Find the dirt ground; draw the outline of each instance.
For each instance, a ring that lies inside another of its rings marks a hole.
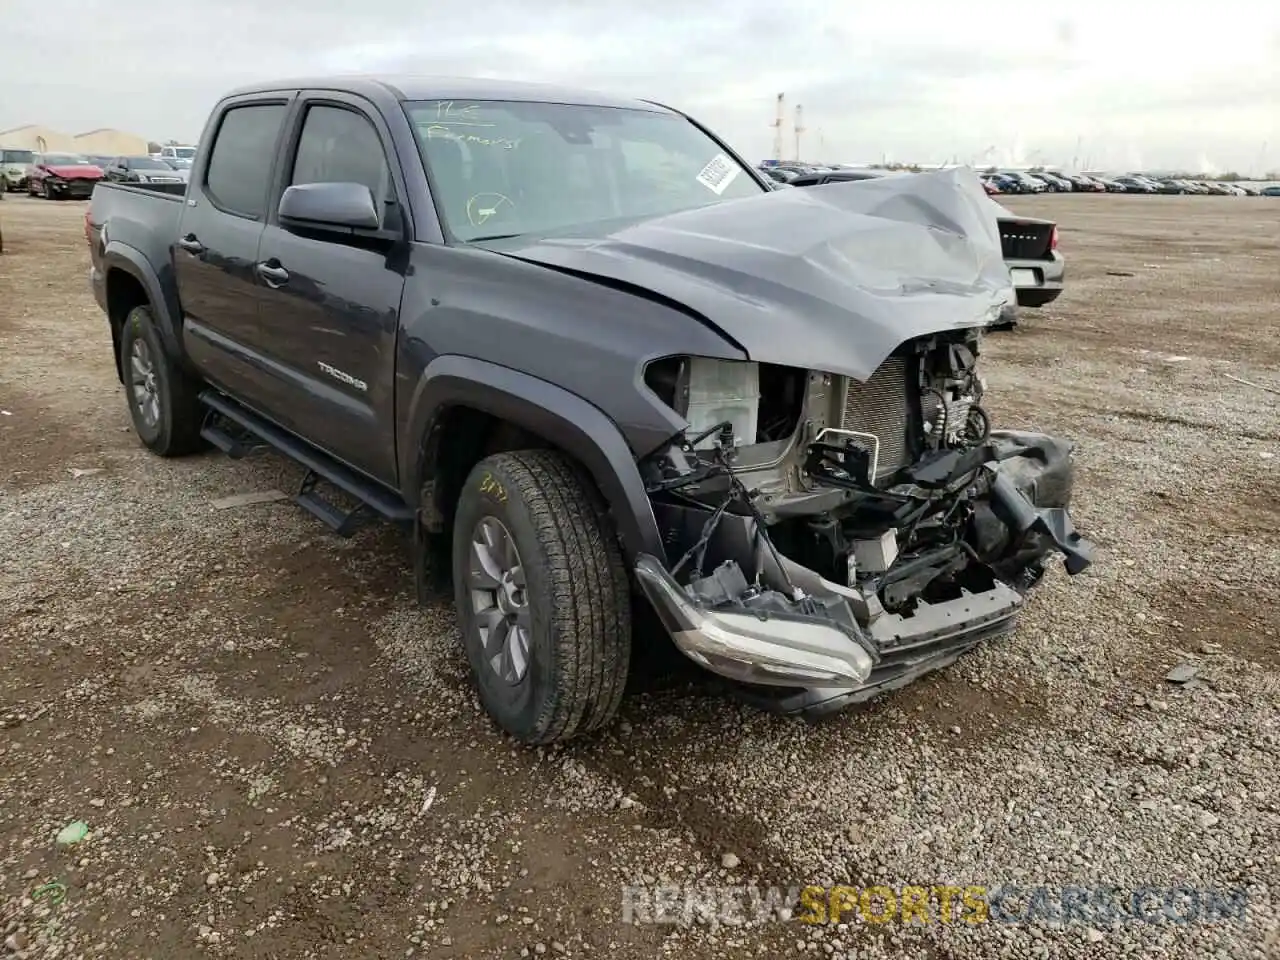
[[[1013,634],[901,692],[817,725],[753,713],[683,671],[639,677],[608,733],[563,749],[522,750],[493,731],[469,689],[448,600],[414,605],[404,543],[383,527],[340,541],[288,501],[221,510],[212,501],[241,492],[293,488],[301,471],[273,454],[235,463],[214,453],[168,462],[145,453],[132,433],[111,358],[109,330],[88,289],[82,203],[6,198],[0,215],[0,714],[0,956],[169,958],[918,956],[923,957],[1277,957],[1276,877],[1280,875],[1280,358],[1280,199],[1070,196],[1006,200],[1017,211],[1058,219],[1069,274],[1066,294],[1012,331],[989,336],[983,359],[997,425],[1064,434],[1079,444],[1075,523],[1100,546],[1099,563],[1074,580],[1053,569]],[[623,885],[710,884],[1160,885],[1249,891],[1249,915],[1235,923],[843,925],[678,926],[622,922]],[[74,820],[88,824],[88,838],[63,846],[54,837]],[[1186,685],[1165,679],[1180,664],[1199,671]]]

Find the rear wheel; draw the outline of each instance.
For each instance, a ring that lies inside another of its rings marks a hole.
[[[148,306],[134,307],[125,319],[120,339],[121,363],[128,405],[135,430],[144,445],[161,456],[177,456],[200,449],[203,443],[200,433],[203,416],[198,397],[199,383],[174,363],[164,347]]]
[[[472,470],[462,490],[454,520],[453,565],[456,607],[466,653],[482,704],[499,726],[521,741],[536,745],[565,740],[605,725],[617,710],[626,682],[630,656],[630,589],[616,534],[597,489],[575,463],[556,451],[529,450],[488,456]]]

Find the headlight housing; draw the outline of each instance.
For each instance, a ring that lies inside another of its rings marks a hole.
[[[673,410],[688,421],[687,433],[691,441],[708,432],[694,445],[698,449],[710,449],[718,443],[716,425],[727,422],[732,426],[735,445],[746,446],[790,437],[797,425],[803,408],[806,371],[779,365],[691,356],[675,356],[652,361],[644,370],[645,383]]]

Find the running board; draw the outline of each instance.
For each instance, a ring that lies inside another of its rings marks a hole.
[[[221,393],[211,389],[201,392],[200,399],[212,412],[200,434],[232,458],[241,458],[258,447],[269,446],[305,467],[307,471],[294,498],[295,502],[341,536],[349,536],[374,515],[396,523],[409,524],[414,520],[414,511],[393,493],[361,476],[333,458]],[[315,488],[322,479],[360,502],[353,510],[347,510],[322,497]]]
[[[258,439],[242,426],[224,417],[214,409],[208,408],[200,433],[201,437],[232,459],[242,459],[250,454],[267,447],[266,443]]]

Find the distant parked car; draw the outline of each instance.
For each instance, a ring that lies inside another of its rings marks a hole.
[[[1234,188],[1230,185],[1216,181],[1202,181],[1197,182],[1206,189],[1211,195],[1229,196],[1236,195]]]
[[[1069,180],[1059,175],[1043,171],[1032,175],[1045,182],[1051,191],[1056,192],[1073,192],[1073,186]]]
[[[21,190],[26,186],[29,166],[33,163],[33,152],[25,149],[1,149],[0,154],[0,192]]]
[[[1259,195],[1273,197],[1280,197],[1280,185],[1273,185],[1262,188]]]
[[[1079,192],[1104,192],[1106,188],[1101,182],[1096,179],[1083,174],[1073,174],[1064,176],[1072,184],[1075,190]]]
[[[1260,196],[1260,190],[1252,185],[1241,183],[1234,183],[1233,185],[1237,190],[1241,191],[1242,195],[1249,196]]]
[[[1047,183],[1026,173],[1018,171],[1000,171],[998,174],[1014,185],[1014,189],[1004,192],[1030,193],[1039,193],[1048,190]]]
[[[800,175],[796,170],[784,167],[776,166],[758,168],[767,176],[776,182],[789,183]]]
[[[88,199],[96,183],[104,177],[104,171],[83,155],[63,153],[35,154],[28,178],[27,189],[31,196],[43,196],[47,199]]]
[[[1128,192],[1128,188],[1123,184],[1111,178],[1095,176],[1091,178],[1101,185],[1106,192],[1111,193],[1123,193]]]
[[[167,161],[174,160],[184,163],[189,166],[195,157],[196,151],[196,146],[174,145],[167,145],[162,147],[158,159]]]
[[[183,183],[184,179],[177,170],[164,161],[153,159],[148,156],[121,156],[111,160],[105,170],[107,179],[114,182],[137,183]]]
[[[1158,192],[1157,186],[1144,180],[1130,176],[1124,176],[1115,178],[1114,182],[1122,185],[1127,193],[1137,193],[1154,194]]]

